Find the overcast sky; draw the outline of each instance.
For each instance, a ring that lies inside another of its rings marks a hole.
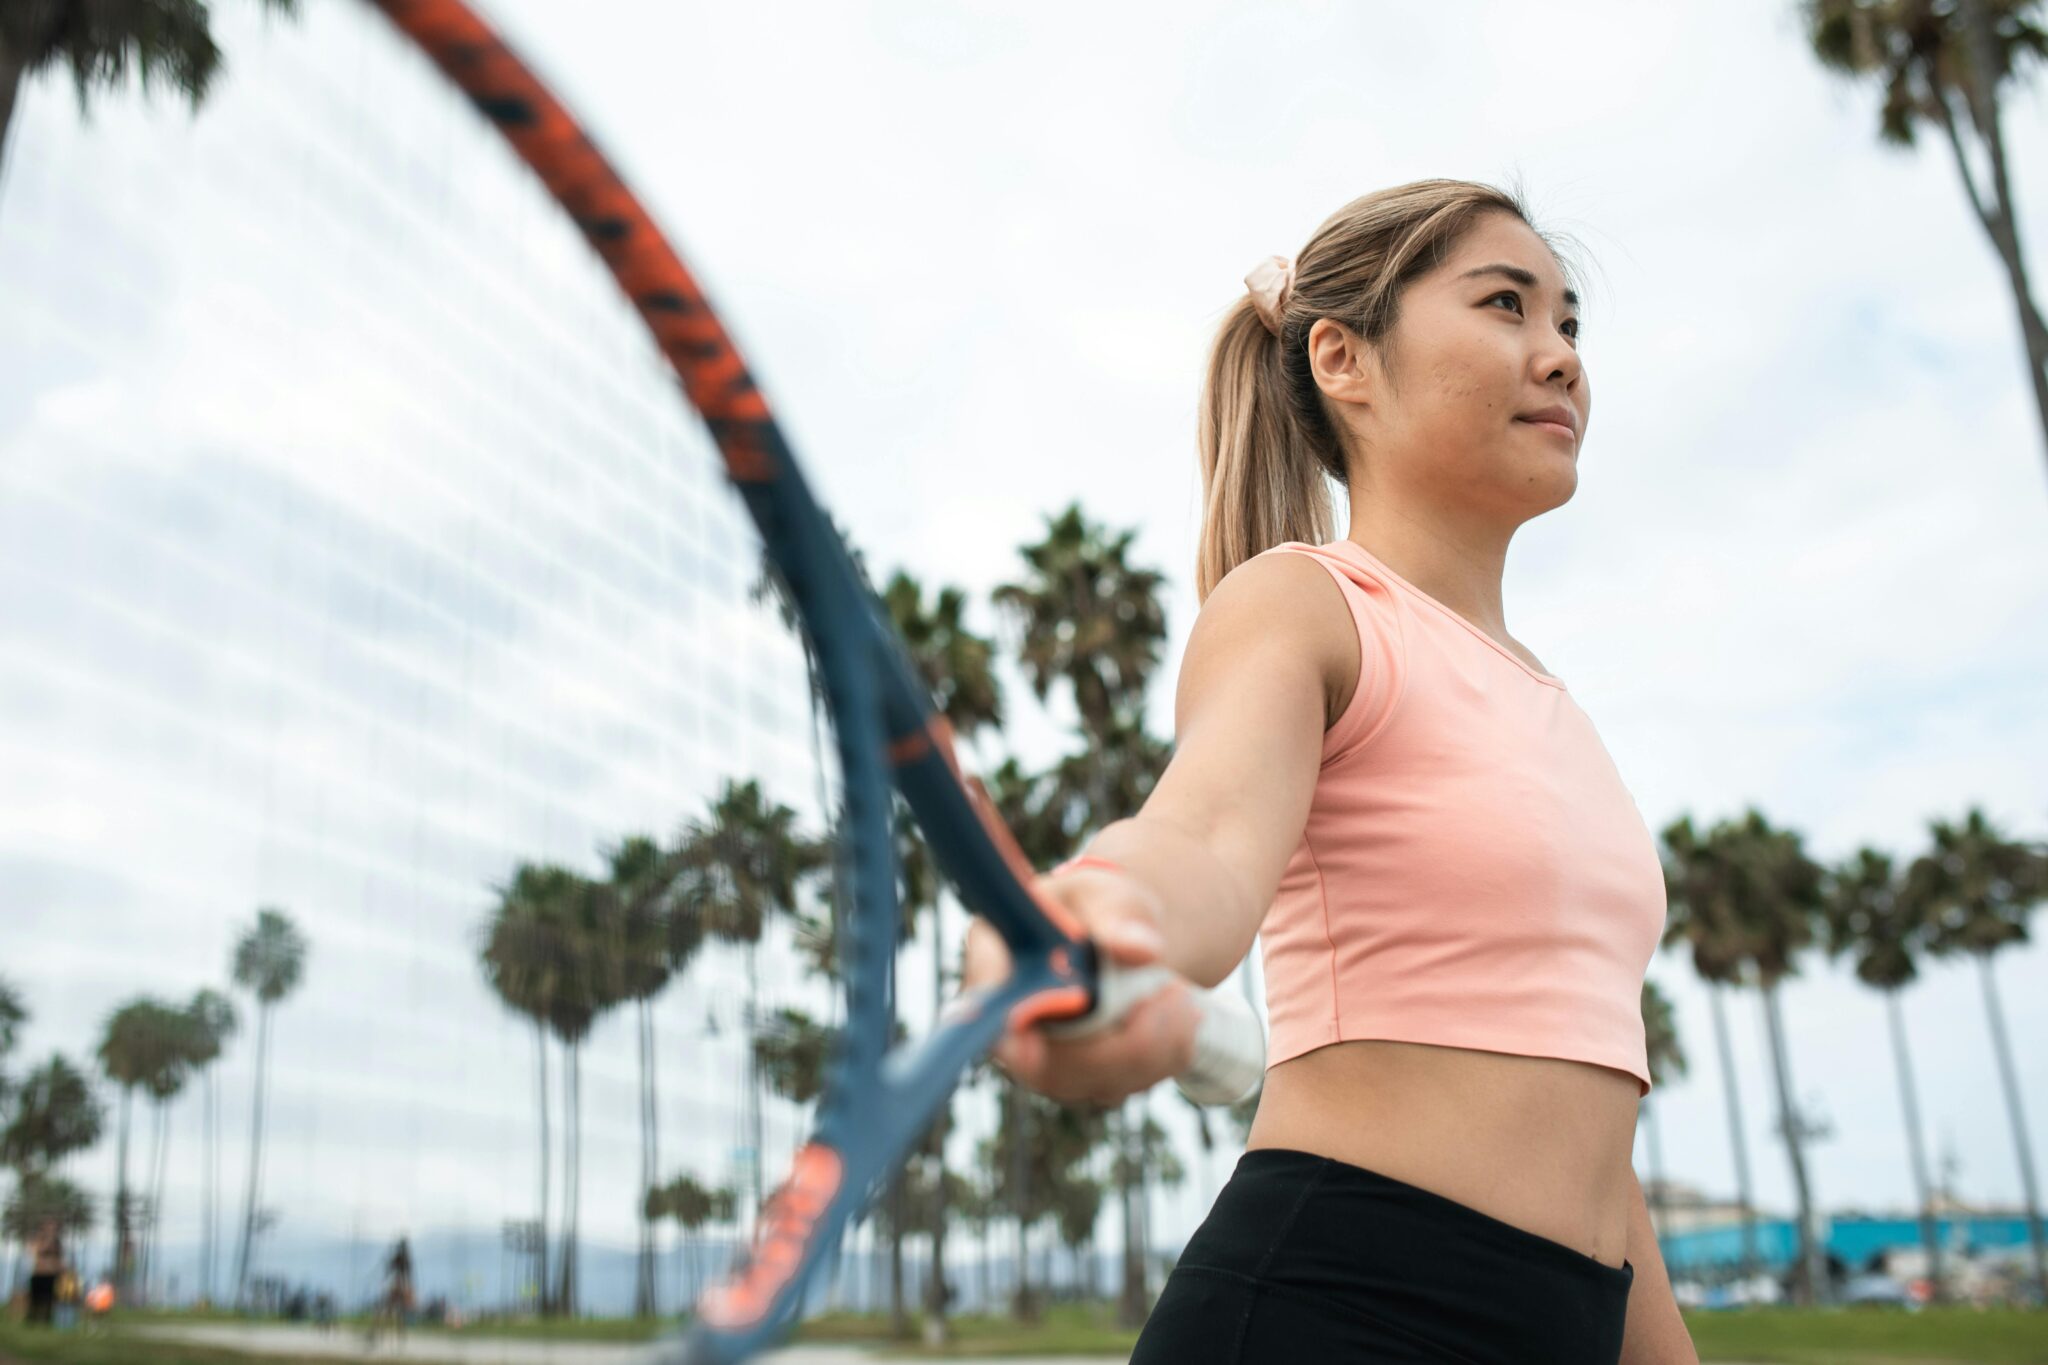
[[[1571,235],[1590,277],[1582,348],[1596,397],[1575,498],[1520,533],[1507,564],[1507,622],[1591,714],[1652,829],[1761,809],[1830,860],[1867,843],[1910,859],[1929,821],[1978,805],[2012,833],[2048,835],[2048,479],[2004,277],[1939,146],[1904,156],[1876,145],[1872,98],[1819,72],[1780,0],[1688,5],[1336,4],[701,6],[504,0],[492,10],[596,131],[696,267],[835,512],[874,561],[986,592],[1049,513],[1077,496],[1169,575],[1171,641],[1155,717],[1193,616],[1194,410],[1206,344],[1246,273],[1361,192],[1430,175],[1519,183],[1544,228]],[[234,929],[264,899],[295,907],[315,941],[306,988],[280,1012],[270,1184],[302,1228],[517,1217],[532,1179],[531,1040],[476,984],[467,941],[488,881],[537,851],[590,866],[596,841],[672,822],[718,773],[742,765],[797,804],[811,789],[796,656],[744,603],[744,546],[704,454],[566,233],[497,213],[527,203],[511,172],[469,166],[474,130],[353,6],[324,3],[291,25],[221,8],[228,68],[201,118],[124,93],[82,121],[67,87],[46,79],[25,91],[0,192],[0,589],[6,613],[5,971],[36,1010],[23,1055],[88,1052],[104,1012],[136,990],[178,996],[219,979]],[[1816,960],[1783,1000],[1797,1090],[1834,1128],[1811,1162],[1827,1207],[1903,1207],[1911,1183],[1879,998]],[[1930,1138],[1966,1200],[2015,1201],[2020,1181],[1975,971],[1941,963],[1904,998]],[[1655,1095],[1670,1175],[1727,1195],[1734,1178],[1706,999],[1681,956],[1659,955],[1650,974],[1673,998],[1693,1072]],[[631,1029],[615,1022],[588,1049],[585,1228],[624,1242],[633,1147]],[[2048,1112],[2048,955],[2030,946],[1996,966],[2040,1158]],[[1789,1205],[1756,1000],[1730,1014],[1760,1202]],[[713,1053],[670,1086],[668,1154],[714,1178],[734,1136]],[[2008,104],[2008,148],[2036,273],[2048,272],[2048,122],[2039,85]],[[1219,1160],[1161,1206],[1163,1238],[1192,1228],[1228,1168]],[[737,987],[733,962],[663,1004],[677,1033]],[[220,1072],[232,1133],[247,1123],[248,1039]],[[1047,756],[1060,732],[1013,686],[1019,746]],[[402,388],[427,370],[449,406],[429,414]],[[197,1149],[197,1111],[179,1111],[172,1157]],[[692,650],[717,621],[732,650]],[[78,1173],[110,1184],[108,1151]]]

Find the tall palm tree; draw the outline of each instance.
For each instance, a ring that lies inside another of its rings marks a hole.
[[[928,601],[918,580],[900,570],[892,575],[882,594],[883,603],[937,709],[958,737],[971,743],[979,733],[999,727],[1003,719],[1001,688],[994,669],[995,643],[966,626],[967,593],[955,586],[941,586]],[[949,1338],[944,1270],[950,1184],[945,1171],[945,1142],[950,1126],[951,1096],[931,1128],[930,1234],[933,1244],[934,1274],[929,1278],[926,1305],[926,1341],[936,1346]],[[916,877],[905,867],[903,903],[908,916],[926,915],[930,931],[934,1015],[943,1008],[948,989],[943,928],[942,889],[926,854]],[[902,1194],[900,1179],[891,1186],[898,1217],[892,1224],[892,1235],[900,1240]],[[899,841],[922,854],[924,846],[905,821],[899,831]],[[900,1267],[900,1248],[894,1262]]]
[[[641,1152],[640,1189],[652,1189],[659,1159],[652,1001],[670,981],[675,965],[668,921],[683,873],[679,859],[648,836],[638,835],[626,838],[605,853],[609,869],[608,891],[617,928],[618,991],[634,1007],[638,1048]],[[635,1315],[642,1318],[655,1315],[654,1216],[643,1207],[636,1270]]]
[[[236,1255],[235,1302],[246,1301],[260,1190],[262,1135],[269,1043],[274,1007],[296,989],[303,975],[308,943],[285,911],[272,907],[259,908],[254,924],[236,941],[231,962],[231,980],[256,998],[258,1017],[256,1068],[252,1102],[251,1145],[243,1221]]]
[[[1015,757],[1007,757],[988,778],[987,789],[992,805],[1015,837],[1027,862],[1034,867],[1051,867],[1071,855],[1078,837],[1063,817],[1063,785],[1054,773],[1028,771]],[[1005,1169],[991,1174],[985,1213],[990,1217],[999,1209],[1014,1219],[1018,1280],[1011,1312],[1023,1321],[1035,1319],[1037,1298],[1031,1291],[1027,1251],[1029,1211],[1033,1206],[1032,1174],[1027,1154],[1028,1134],[1025,1140],[988,1148],[1008,1162]],[[1004,1124],[1013,1132],[1024,1133],[1034,1118],[1028,1099],[1031,1092],[992,1066],[988,1072],[997,1079]]]
[[[1683,1076],[1687,1071],[1687,1059],[1677,1033],[1671,1003],[1654,982],[1645,979],[1641,989],[1641,1013],[1645,1030],[1647,1058],[1653,1092],[1662,1087],[1670,1077]],[[1650,1206],[1656,1217],[1656,1231],[1661,1238],[1667,1232],[1666,1187],[1660,1140],[1654,1116],[1662,1105],[1653,1105],[1646,1096],[1642,1106],[1642,1117],[1647,1130],[1652,1170],[1651,1186],[1657,1193]]]
[[[185,1009],[190,1022],[187,1037],[190,1065],[204,1082],[200,1097],[203,1108],[202,1195],[203,1200],[199,1292],[208,1303],[213,1300],[218,1238],[218,1188],[219,1182],[218,1093],[214,1071],[227,1043],[238,1027],[238,1017],[232,1002],[222,993],[209,989],[197,991]]]
[[[2016,309],[2044,442],[2048,442],[2048,327],[2031,293],[2001,123],[2000,94],[2029,60],[2048,56],[2048,32],[2041,27],[2040,0],[1801,0],[1801,9],[1812,50],[1824,67],[1850,77],[1871,76],[1883,89],[1878,135],[1888,146],[1911,147],[1921,125],[1936,127],[1952,152],[1969,206],[2001,260]],[[1972,160],[1982,160],[1988,167],[1987,183],[1980,184]],[[1966,140],[1979,144],[1975,158],[1966,147]]]
[[[7,137],[20,87],[26,78],[60,66],[70,69],[82,106],[94,89],[120,84],[133,69],[146,87],[162,81],[182,92],[196,110],[220,64],[220,53],[210,34],[209,7],[203,0],[14,0],[0,7],[0,164],[4,164]],[[289,13],[294,7],[294,0],[266,0],[267,7]]]
[[[564,1049],[564,1207],[556,1286],[557,1310],[577,1317],[580,1288],[581,1050],[598,1017],[624,1001],[614,947],[618,937],[609,920],[610,901],[603,887],[562,868],[543,868],[549,881],[539,906],[552,928],[552,946],[564,967],[560,988],[550,1000],[547,1024]]]
[[[1783,979],[1797,974],[1797,954],[1814,943],[1819,926],[1824,868],[1805,855],[1798,833],[1775,828],[1753,807],[1737,822],[1722,822],[1710,835],[1710,842],[1718,842],[1735,874],[1733,905],[1739,941],[1762,997],[1780,1113],[1780,1131],[1785,1143],[1798,1205],[1800,1264],[1797,1287],[1808,1302],[1827,1302],[1831,1288],[1805,1160],[1805,1139],[1824,1134],[1803,1117],[1795,1101],[1778,988]]]
[[[1744,1279],[1754,1279],[1759,1267],[1753,1196],[1738,1083],[1725,1014],[1723,992],[1744,982],[1745,962],[1734,919],[1732,873],[1719,849],[1696,833],[1689,814],[1667,826],[1660,834],[1660,852],[1667,892],[1667,920],[1661,946],[1688,945],[1697,975],[1707,984],[1726,1099],[1742,1220],[1742,1262]]]
[[[97,1053],[102,1072],[121,1090],[121,1101],[117,1145],[117,1187],[113,1213],[115,1244],[115,1281],[125,1295],[130,1288],[136,1271],[136,1203],[127,1178],[131,1111],[135,1090],[151,1088],[179,1049],[179,1012],[150,997],[138,997],[117,1008],[105,1021]]]
[[[765,799],[756,780],[726,782],[703,820],[690,822],[678,843],[678,854],[690,875],[688,899],[700,908],[703,932],[724,942],[745,945],[748,973],[745,1031],[750,1037],[760,1018],[758,995],[758,948],[770,922],[778,915],[795,917],[800,891],[829,865],[830,847],[798,830],[796,813],[787,806]],[[760,1080],[750,1048],[747,1059],[746,1115],[752,1152],[748,1214],[756,1215],[763,1203]]]
[[[195,1022],[186,1011],[159,1006],[154,1029],[158,1039],[144,1087],[152,1103],[152,1135],[149,1172],[148,1216],[144,1224],[139,1277],[145,1296],[149,1294],[157,1259],[162,1216],[169,1135],[167,1119],[171,1102],[182,1092],[193,1070]]]
[[[2013,1134],[2024,1193],[2036,1281],[2044,1298],[2048,1298],[2048,1248],[2044,1248],[2041,1208],[2019,1088],[1993,972],[1993,956],[2005,948],[2028,941],[2027,918],[2048,896],[2048,845],[2008,838],[1973,806],[1959,823],[1931,822],[1932,850],[1916,859],[1908,877],[1922,879],[1934,919],[1928,946],[1938,957],[1966,952],[1977,965]]]
[[[1906,1138],[1919,1211],[1920,1230],[1936,1298],[1942,1297],[1940,1252],[1916,1093],[1899,993],[1918,976],[1916,955],[1924,949],[1932,921],[1932,884],[1925,874],[1915,877],[1900,875],[1887,855],[1866,846],[1829,872],[1824,905],[1828,952],[1832,956],[1853,955],[1856,976],[1884,996],[1905,1122]]]
[[[1158,664],[1166,634],[1161,573],[1130,563],[1129,554],[1136,531],[1113,532],[1089,520],[1076,502],[1047,522],[1044,539],[1019,548],[1028,569],[1022,580],[997,587],[993,596],[1019,630],[1018,659],[1030,686],[1041,701],[1064,685],[1079,717],[1082,751],[1063,768],[1069,803],[1080,808],[1069,826],[1076,838],[1135,812],[1162,762],[1166,747],[1144,736],[1144,695]],[[1127,1327],[1142,1323],[1151,1306],[1141,1227],[1143,1193],[1128,1182],[1146,1172],[1126,1103],[1118,1108],[1119,1191],[1125,1222],[1124,1281],[1118,1320]]]
[[[539,1149],[537,1279],[541,1311],[548,1315],[553,1306],[548,1235],[551,1161],[547,1040],[553,1002],[563,990],[568,961],[555,942],[561,927],[544,909],[554,891],[557,876],[574,878],[567,870],[521,864],[504,886],[494,888],[496,900],[479,933],[479,960],[487,985],[508,1008],[530,1020],[535,1030]]]

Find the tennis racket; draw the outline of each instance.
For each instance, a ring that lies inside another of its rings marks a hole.
[[[968,1068],[990,1051],[1010,1018],[1081,1033],[1107,1027],[1171,978],[1161,966],[1126,971],[1106,962],[1072,913],[1031,891],[1032,871],[977,786],[962,777],[948,731],[809,488],[759,389],[695,280],[645,210],[568,111],[463,0],[372,0],[491,121],[579,228],[633,305],[707,427],[812,640],[834,728],[842,781],[841,866],[848,906],[843,960],[847,1011],[812,1134],[763,1212],[754,1245],[736,1272],[701,1296],[693,1330],[675,1345],[670,1358],[698,1365],[743,1361],[778,1338],[792,1322],[808,1282],[848,1222],[898,1168]],[[1007,980],[956,999],[925,1039],[892,1053],[887,989],[897,912],[890,819],[892,780],[919,821],[938,864],[967,905],[1003,934],[1015,965]],[[1263,1070],[1263,1037],[1255,1015],[1235,996],[1194,990],[1204,1012],[1194,1061],[1177,1082],[1200,1103],[1230,1103],[1249,1091]]]

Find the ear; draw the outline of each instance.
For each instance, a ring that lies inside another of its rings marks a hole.
[[[1382,380],[1377,353],[1359,334],[1341,322],[1325,317],[1313,322],[1305,344],[1314,380],[1324,394],[1334,400],[1367,404],[1377,396]]]

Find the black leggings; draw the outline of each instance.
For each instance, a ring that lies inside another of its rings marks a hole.
[[[1265,1148],[1246,1151],[1169,1277],[1129,1365],[1348,1365],[1352,1362],[1454,1362],[1469,1365],[1613,1365],[1619,1360],[1633,1265],[1613,1266],[1430,1191],[1336,1159],[1291,1149]]]

